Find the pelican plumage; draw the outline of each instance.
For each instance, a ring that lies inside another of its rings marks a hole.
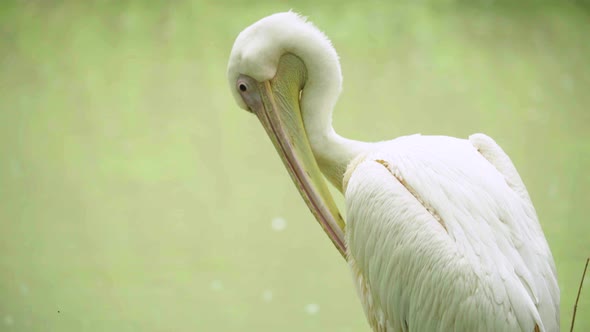
[[[228,78],[232,94],[240,107],[255,114],[262,123],[306,203],[332,242],[348,263],[369,324],[376,331],[558,331],[560,297],[554,261],[527,190],[510,158],[491,138],[483,134],[475,134],[466,139],[443,136],[412,135],[381,142],[368,143],[342,138],[332,128],[332,112],[341,91],[342,78],[338,55],[326,35],[296,13],[286,12],[265,17],[242,31],[235,41],[228,64]],[[347,219],[345,223],[328,190],[322,174],[345,196]]]

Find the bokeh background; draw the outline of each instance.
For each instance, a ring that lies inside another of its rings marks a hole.
[[[562,293],[562,327],[568,327],[585,257],[590,256],[590,221],[586,210],[590,201],[590,16],[589,4],[569,1],[295,1],[145,1],[141,0],[99,1],[5,1],[0,2],[0,331],[369,331],[346,266],[305,206],[257,119],[234,105],[224,74],[232,42],[242,29],[265,15],[291,8],[306,15],[330,36],[340,55],[345,79],[343,93],[335,114],[334,125],[341,135],[369,142],[418,132],[466,137],[475,132],[487,132],[509,153],[527,184],[556,261]],[[576,331],[590,331],[590,282],[579,304]]]

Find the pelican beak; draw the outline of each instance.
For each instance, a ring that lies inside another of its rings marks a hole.
[[[236,82],[236,88],[251,112],[255,113],[268,134],[305,202],[341,255],[346,259],[346,250],[344,238],[344,231],[345,223],[330,193],[314,156],[304,128],[300,106],[300,95],[306,80],[306,68],[302,60],[291,54],[286,54],[280,59],[275,77],[269,81],[259,82],[248,76],[240,75]]]

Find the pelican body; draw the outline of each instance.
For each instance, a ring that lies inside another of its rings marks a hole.
[[[290,11],[265,17],[242,31],[235,41],[228,64],[228,77],[232,94],[240,107],[256,115],[267,132],[304,200],[338,251],[347,261],[368,321],[373,331],[558,331],[560,297],[554,261],[526,188],[508,155],[489,137],[483,134],[475,134],[466,139],[443,136],[410,135],[388,141],[369,143],[339,137],[332,127],[332,112],[341,90],[342,76],[337,53],[325,35],[305,19]],[[324,176],[345,196],[347,215],[346,224],[337,208],[324,180]]]

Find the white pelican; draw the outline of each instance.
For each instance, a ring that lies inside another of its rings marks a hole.
[[[257,115],[266,130],[306,203],[338,250],[348,262],[368,321],[374,331],[559,331],[559,291],[554,262],[526,188],[507,154],[489,137],[483,134],[475,134],[466,139],[441,136],[412,135],[375,143],[365,143],[344,138],[336,134],[332,126],[332,112],[341,90],[342,76],[337,53],[326,36],[313,25],[292,11],[265,17],[242,31],[235,41],[228,64],[228,77],[232,93],[240,107]],[[321,173],[345,195],[348,220],[345,224],[328,190]]]

